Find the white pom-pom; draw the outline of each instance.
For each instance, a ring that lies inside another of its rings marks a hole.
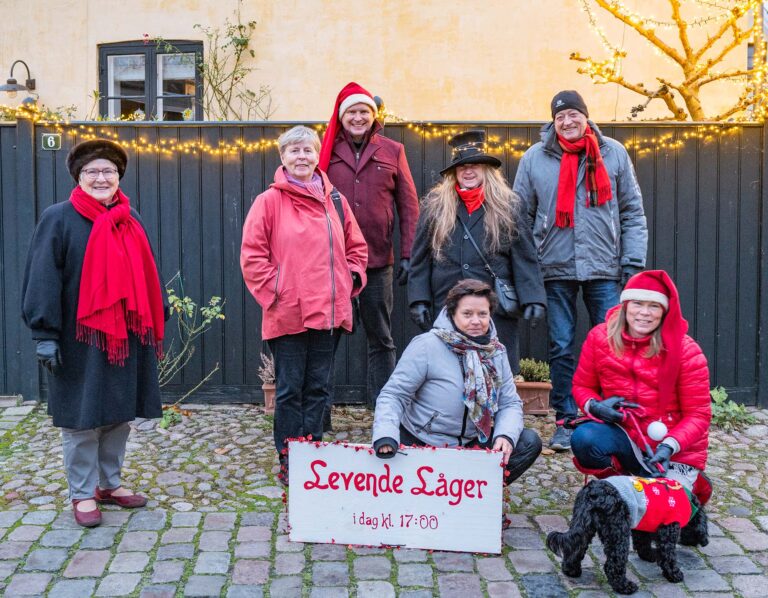
[[[668,430],[667,426],[661,421],[655,421],[648,425],[647,433],[650,438],[655,441],[659,441],[663,439],[666,435]]]

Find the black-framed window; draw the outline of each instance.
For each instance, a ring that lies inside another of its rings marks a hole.
[[[137,110],[142,112],[147,120],[155,119],[167,121],[202,120],[202,82],[197,65],[202,62],[203,42],[170,40],[158,44],[141,41],[104,44],[99,45],[99,78],[100,112],[103,117],[115,119],[135,115]]]

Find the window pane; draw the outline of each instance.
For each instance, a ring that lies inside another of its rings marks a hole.
[[[168,94],[195,95],[195,53],[181,53],[179,54],[163,54],[157,56],[157,71],[158,75],[157,88],[162,95]]]
[[[162,120],[173,121],[190,120],[194,120],[194,97],[172,96],[161,96],[157,98],[157,110],[158,114],[162,114]]]
[[[108,100],[108,114],[109,118],[129,117],[134,116],[136,111],[140,110],[146,114],[146,104],[144,98],[124,98],[120,99],[112,99]]]
[[[142,53],[141,55],[116,55],[108,57],[108,96],[132,96],[145,94],[145,84],[146,74],[145,57]]]

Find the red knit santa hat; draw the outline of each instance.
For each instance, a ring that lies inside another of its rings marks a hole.
[[[682,315],[678,292],[675,285],[667,273],[662,270],[642,271],[630,278],[621,294],[621,303],[631,300],[648,301],[655,301],[663,306],[666,313],[661,325],[661,334],[664,347],[664,360],[659,372],[659,389],[660,399],[667,400],[674,394],[681,360],[683,338],[688,331],[688,324]]]
[[[354,82],[349,82],[338,94],[333,111],[323,138],[320,153],[318,166],[321,170],[325,171],[329,165],[335,139],[339,129],[340,119],[344,112],[351,106],[358,103],[362,103],[368,105],[372,110],[375,118],[377,111],[377,105],[372,96],[368,91],[358,84]]]

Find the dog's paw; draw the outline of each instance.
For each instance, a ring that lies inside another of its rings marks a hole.
[[[582,573],[582,568],[580,563],[572,563],[562,562],[562,571],[566,576],[571,577],[580,577]]]
[[[640,587],[635,583],[626,578],[611,584],[612,588],[619,594],[632,594],[636,592]]]
[[[681,583],[684,579],[684,575],[682,571],[678,568],[663,570],[662,572],[665,578],[670,582],[675,583]]]

